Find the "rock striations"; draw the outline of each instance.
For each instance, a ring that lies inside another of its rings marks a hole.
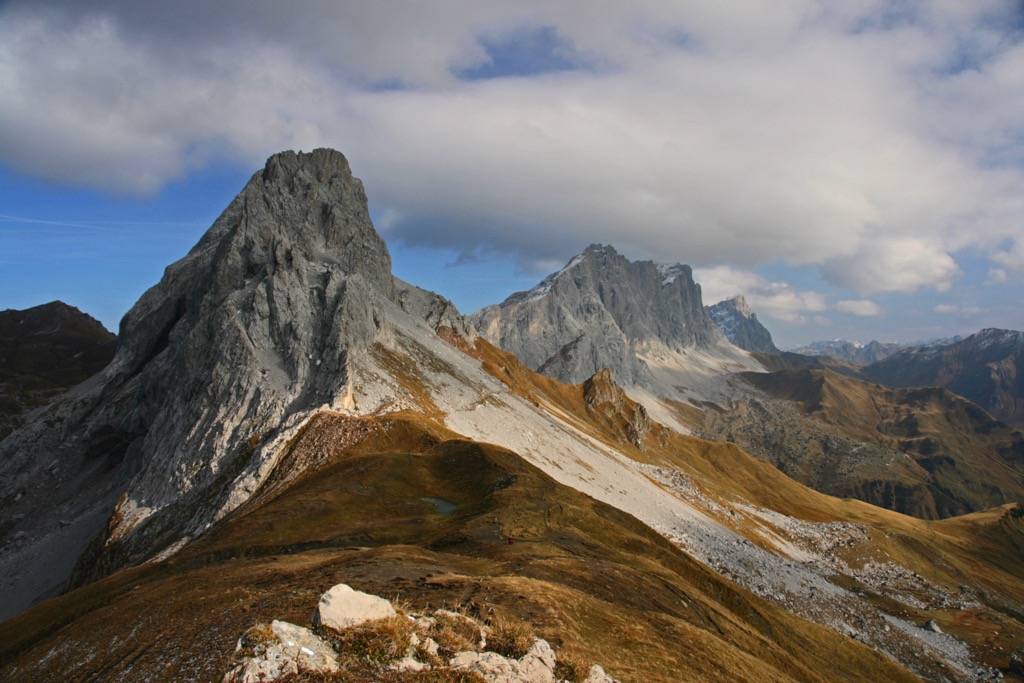
[[[28,605],[21,601],[56,592],[88,540],[96,538],[75,571],[78,582],[180,545],[246,499],[272,469],[281,446],[312,408],[350,402],[348,362],[351,352],[371,346],[384,324],[386,303],[439,325],[459,326],[458,315],[447,301],[392,278],[389,251],[371,224],[363,187],[340,152],[320,149],[307,154],[286,152],[271,157],[185,258],[169,266],[160,282],[144,294],[122,321],[117,355],[101,375],[50,407],[45,417],[0,443],[0,481],[4,490],[20,492],[16,501],[6,501],[5,513],[25,515],[17,555],[7,559],[27,567],[43,562],[53,568],[47,577],[22,577],[2,587],[12,612]],[[60,508],[33,520],[55,489]]]
[[[743,295],[730,298],[707,308],[707,312],[716,325],[721,329],[731,343],[746,351],[776,354],[780,353],[779,349],[774,345],[770,332],[761,324],[756,315],[751,309]]]
[[[592,245],[530,291],[514,294],[500,304],[485,308],[471,317],[483,337],[520,357],[528,367],[562,381],[578,383],[609,367],[619,383],[648,386],[652,378],[647,365],[638,356],[638,352],[660,345],[671,349],[697,348],[707,349],[725,341],[702,307],[700,286],[694,282],[691,269],[686,265],[658,266],[651,262],[631,262],[610,246]]]

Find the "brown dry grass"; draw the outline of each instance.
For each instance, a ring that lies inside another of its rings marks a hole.
[[[498,653],[507,658],[518,659],[524,656],[530,650],[536,637],[533,627],[522,619],[504,611],[498,611],[489,623],[490,631],[487,638],[487,650]]]
[[[343,667],[354,666],[361,664],[377,668],[382,668],[403,657],[410,644],[410,637],[414,630],[409,620],[403,614],[392,617],[368,622],[339,631],[326,627],[317,630],[318,634],[333,645],[339,655]]]
[[[481,637],[479,626],[472,618],[456,613],[439,612],[433,615],[437,622],[427,634],[437,642],[442,653],[450,655],[460,651],[476,650]]]
[[[529,624],[559,652],[571,652],[576,661],[597,662],[622,681],[723,681],[916,680],[907,671],[858,643],[786,613],[703,567],[632,517],[561,486],[511,452],[492,446],[454,439],[428,418],[411,413],[375,419],[376,428],[364,439],[336,453],[316,471],[238,513],[171,560],[121,572],[0,624],[0,678],[77,681],[100,675],[209,680],[229,669],[236,638],[254,623],[277,618],[304,625],[320,593],[341,582],[377,595],[399,596],[423,614],[443,605],[490,604]],[[653,461],[673,464],[715,483],[717,495],[747,494],[753,502],[814,519],[856,519],[886,529],[884,547],[919,562],[925,551],[899,540],[935,530],[939,542],[950,546],[987,529],[996,550],[1015,522],[990,517],[961,521],[963,527],[931,525],[863,505],[827,498],[794,483],[733,447],[683,438],[645,456]],[[423,497],[440,497],[457,505],[451,516],[440,515]],[[1013,574],[987,565],[982,568],[1000,581]],[[124,639],[125,623],[137,630],[132,639]],[[503,541],[510,532],[519,539],[513,546]]]

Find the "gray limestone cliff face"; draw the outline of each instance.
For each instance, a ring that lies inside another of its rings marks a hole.
[[[0,513],[19,522],[0,528],[10,563],[25,567],[47,561],[54,569],[43,583],[30,578],[0,580],[0,598],[13,594],[36,597],[57,592],[86,544],[93,539],[74,573],[79,583],[180,544],[247,499],[270,470],[285,438],[309,411],[326,404],[346,407],[349,354],[372,345],[393,303],[436,326],[459,326],[461,319],[448,301],[393,279],[388,249],[371,224],[364,190],[342,154],[329,149],[305,153],[284,152],[271,157],[186,257],[168,267],[161,281],[144,294],[121,322],[117,354],[105,371],[52,405],[31,424],[0,442],[0,486],[13,493],[0,502]],[[14,612],[28,604],[11,604]]]
[[[631,262],[609,246],[593,245],[530,291],[514,294],[500,304],[488,307],[470,317],[480,335],[517,356],[528,366],[555,379],[579,384],[604,368],[611,369],[618,383],[645,386],[650,380],[649,368],[636,355],[658,344],[671,348],[708,348],[725,340],[702,306],[700,290],[688,266],[659,267],[652,262]]]
[[[779,354],[779,349],[775,346],[770,333],[760,322],[755,314],[750,308],[744,297],[740,295],[706,308],[709,316],[724,333],[731,343],[746,351]]]
[[[394,285],[392,299],[402,310],[414,318],[423,321],[430,327],[436,331],[442,328],[448,328],[464,337],[474,337],[474,331],[464,316],[462,316],[451,301],[435,293],[415,286],[394,277]]]

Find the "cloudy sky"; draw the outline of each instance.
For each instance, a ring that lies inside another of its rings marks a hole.
[[[593,242],[611,243],[629,257],[691,264],[709,303],[742,292],[782,346],[829,338],[916,340],[971,332],[990,326],[1024,329],[1024,5],[1018,0],[792,0],[472,1],[188,0],[155,4],[128,0],[0,0],[0,308],[23,308],[59,297],[98,317],[111,328],[168,263],[182,257],[270,153],[329,145],[344,152],[367,188],[376,225],[390,245],[397,275],[449,297],[466,313],[528,287]]]

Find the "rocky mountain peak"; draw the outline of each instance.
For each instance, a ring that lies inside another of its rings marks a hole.
[[[393,280],[387,247],[371,225],[364,188],[341,153],[324,149],[307,153],[285,152],[272,156],[185,257],[167,268],[160,282],[145,293],[122,320],[117,353],[108,367],[85,390],[52,406],[48,421],[59,429],[28,428],[14,434],[0,446],[4,483],[11,490],[35,491],[29,482],[53,461],[69,474],[56,485],[70,487],[59,495],[73,501],[85,478],[72,476],[76,467],[102,470],[102,483],[90,482],[90,511],[63,511],[81,516],[76,538],[63,538],[40,527],[38,533],[64,543],[63,556],[73,558],[110,517],[102,544],[105,567],[131,563],[184,540],[248,498],[273,466],[282,439],[311,410],[326,405],[344,407],[349,396],[349,358],[353,351],[370,347],[384,322],[384,310],[398,300],[422,313],[436,309],[438,319],[456,316],[424,292]],[[94,557],[78,568],[83,579],[102,569]],[[96,505],[97,491],[107,491],[106,503]],[[18,503],[31,506],[31,495]]]
[[[154,358],[169,342],[182,340],[199,327],[226,327],[229,338],[237,332],[245,332],[244,342],[254,350],[271,350],[279,355],[280,364],[292,380],[300,382],[310,355],[331,346],[331,313],[347,299],[343,294],[356,283],[389,296],[394,290],[387,248],[371,224],[362,183],[353,177],[346,158],[337,151],[322,149],[309,153],[285,152],[272,156],[184,259],[170,266],[160,284],[148,291],[121,322],[121,341],[126,350],[117,359],[134,371]],[[368,327],[364,325],[347,330],[348,335],[366,343]]]
[[[747,351],[778,354],[779,350],[774,344],[770,333],[760,322],[743,295],[738,295],[707,308],[709,316],[733,344]]]
[[[738,295],[726,301],[729,302],[736,312],[746,318],[754,317],[754,313],[743,295]]]
[[[500,304],[484,309],[472,317],[482,336],[520,357],[529,367],[560,380],[579,383],[608,367],[623,384],[646,385],[650,378],[646,365],[637,356],[638,349],[664,346],[670,349],[710,348],[723,339],[703,309],[700,290],[688,266],[660,267],[650,261],[632,262],[608,245],[593,244],[531,290],[514,294]]]
[[[586,248],[581,254],[581,256],[597,259],[604,259],[623,258],[612,245],[606,245],[599,243],[593,243]]]

